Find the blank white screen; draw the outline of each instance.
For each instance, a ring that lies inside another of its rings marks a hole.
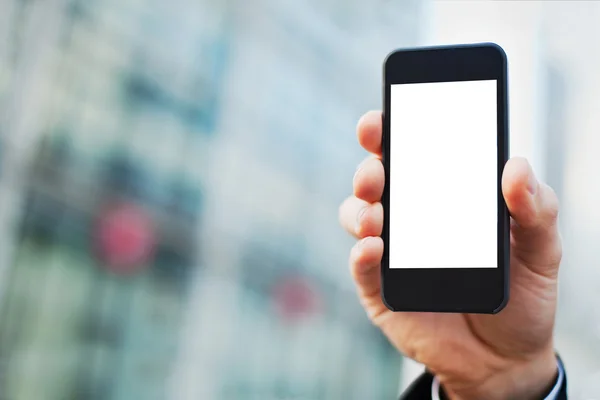
[[[497,80],[435,83],[399,84],[391,85],[390,112],[390,196],[389,215],[390,227],[388,243],[390,268],[497,268]]]

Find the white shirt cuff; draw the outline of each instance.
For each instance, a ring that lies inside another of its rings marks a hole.
[[[543,400],[556,400],[559,392],[563,384],[565,374],[562,366],[560,362],[558,362],[558,378],[555,385],[552,390]],[[431,396],[432,400],[440,400],[440,384],[438,378],[434,377],[432,384],[431,392]]]

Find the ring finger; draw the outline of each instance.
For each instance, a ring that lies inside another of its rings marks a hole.
[[[369,203],[354,196],[350,196],[341,205],[339,211],[339,218],[341,224],[347,232],[359,239],[370,236],[380,236],[383,228],[383,209],[381,203]]]

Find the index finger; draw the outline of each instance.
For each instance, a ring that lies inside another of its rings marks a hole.
[[[357,125],[357,135],[359,143],[365,150],[378,156],[381,156],[382,126],[382,113],[379,111],[369,111],[361,117]]]

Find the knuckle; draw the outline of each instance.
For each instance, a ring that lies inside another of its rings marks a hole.
[[[368,215],[369,207],[367,206],[363,206],[358,212],[356,218],[356,232],[359,237],[364,235],[365,230],[368,226]]]
[[[383,228],[383,208],[381,203],[373,203],[360,209],[357,215],[357,233],[359,237],[368,236],[379,236]]]
[[[373,161],[377,161],[371,156],[369,156],[359,163],[353,177],[353,182],[355,186],[357,181],[361,176],[362,176],[364,172],[369,170],[372,166]]]

